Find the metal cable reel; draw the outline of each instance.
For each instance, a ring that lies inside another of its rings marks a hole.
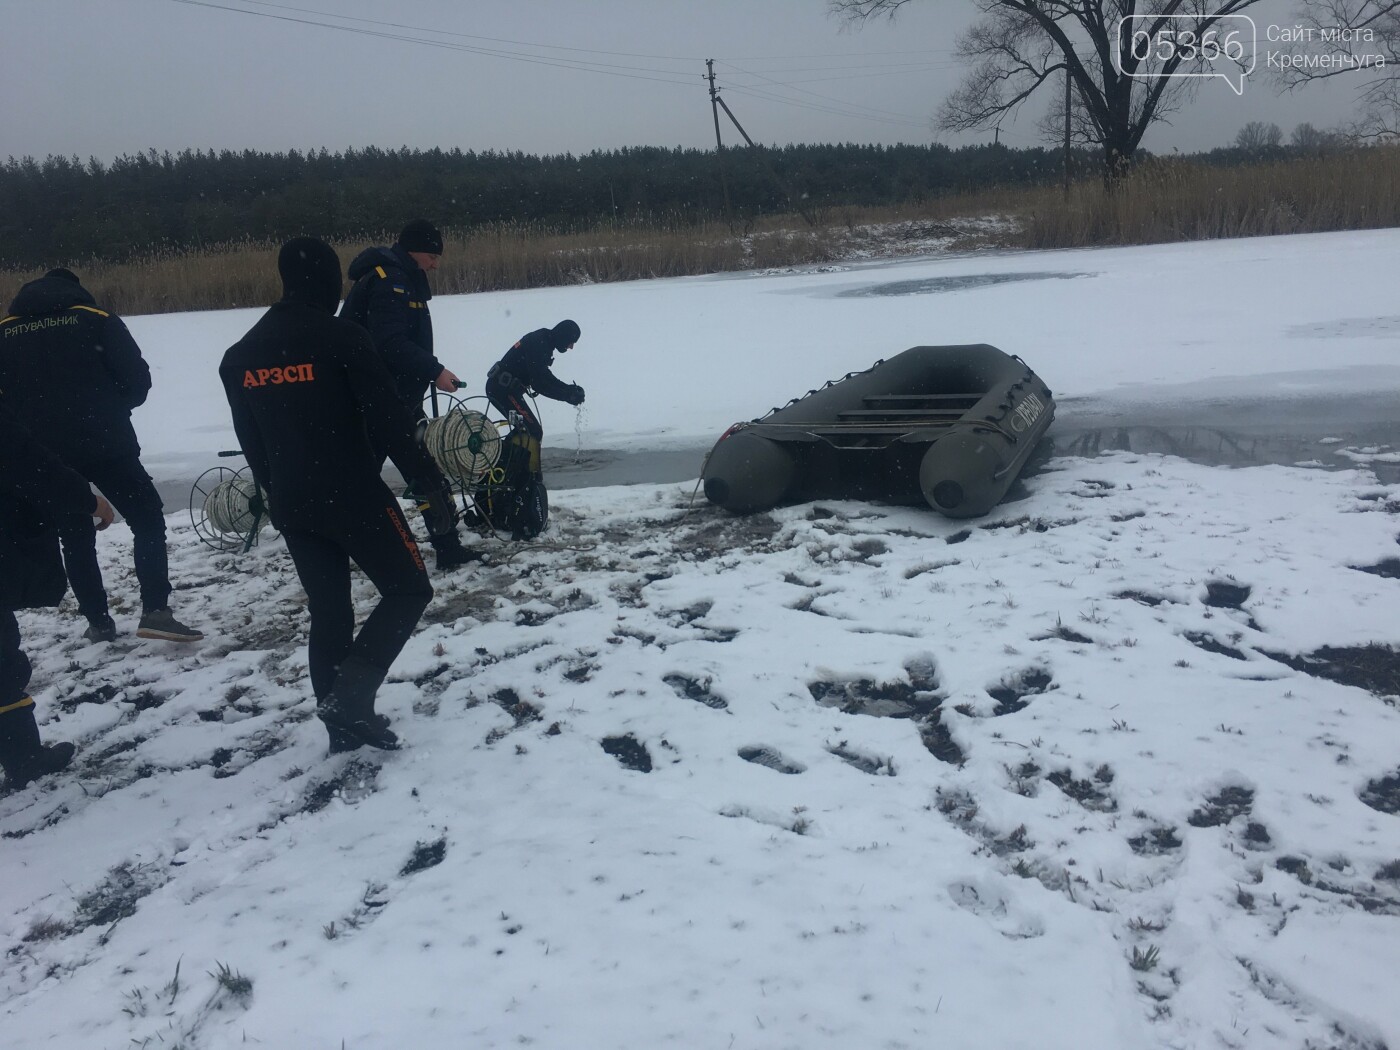
[[[266,494],[259,491],[247,468],[238,471],[217,465],[201,474],[192,487],[189,504],[191,522],[200,541],[214,550],[224,552],[245,552],[258,542],[262,529],[268,522],[266,511]],[[256,498],[258,510],[254,510]]]
[[[457,403],[442,415],[428,420],[423,439],[424,446],[446,476],[457,481],[460,488],[466,490],[480,481],[499,462],[501,442],[497,425],[480,412]]]

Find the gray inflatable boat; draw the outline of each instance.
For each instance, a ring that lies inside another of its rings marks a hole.
[[[715,443],[702,468],[703,489],[709,501],[737,513],[751,513],[783,503],[820,498],[870,498],[899,503],[923,502],[955,519],[983,515],[1002,500],[1054,418],[1052,392],[1024,362],[989,345],[918,346],[835,381],[753,421],[735,424]]]

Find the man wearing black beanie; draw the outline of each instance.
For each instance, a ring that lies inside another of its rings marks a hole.
[[[424,419],[423,400],[430,385],[443,392],[453,392],[462,385],[455,374],[443,366],[433,354],[433,331],[428,305],[431,295],[427,274],[438,268],[444,248],[441,232],[426,219],[415,219],[406,225],[393,246],[368,248],[353,259],[347,273],[354,283],[339,314],[367,329],[392,378],[397,395],[415,419]],[[465,549],[455,531],[440,537],[431,537],[439,569],[451,569],[481,557]]]
[[[332,753],[366,745],[392,749],[398,745],[387,719],[374,711],[375,692],[415,627],[432,594],[423,561],[395,498],[380,477],[382,447],[418,493],[430,534],[455,533],[456,513],[450,489],[430,457],[414,439],[414,420],[393,393],[391,378],[364,329],[335,316],[342,285],[339,260],[328,244],[312,238],[297,238],[284,245],[277,259],[285,294],[224,357],[219,369],[240,444],[259,486],[267,492],[269,517],[282,534],[308,598],[311,621],[308,644],[309,673],[320,717],[328,729]],[[379,590],[381,599],[356,635],[348,565],[352,559]]]
[[[442,234],[426,219],[409,221],[392,247],[372,247],[358,254],[347,270],[353,284],[339,315],[367,327],[394,380],[400,398],[411,411],[418,413],[429,384],[449,393],[461,386],[456,376],[434,357],[432,324],[428,304],[432,294],[426,275],[438,268],[443,252]]]

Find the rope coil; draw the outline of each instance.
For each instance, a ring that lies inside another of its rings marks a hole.
[[[214,530],[222,534],[248,535],[258,521],[251,508],[252,501],[257,492],[257,485],[251,478],[234,477],[220,483],[206,497],[203,508],[205,517]]]
[[[478,481],[494,467],[500,457],[500,439],[497,427],[481,412],[456,406],[443,415],[429,420],[423,439],[426,449],[444,473],[473,483]]]

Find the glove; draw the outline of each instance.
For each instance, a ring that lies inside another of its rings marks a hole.
[[[454,531],[458,518],[455,502],[450,487],[444,482],[439,482],[437,486],[428,493],[417,497],[417,507],[423,517],[430,536],[437,537]]]
[[[577,384],[572,384],[569,389],[569,393],[567,399],[568,403],[575,406],[581,405],[585,399],[585,393],[583,388]]]

